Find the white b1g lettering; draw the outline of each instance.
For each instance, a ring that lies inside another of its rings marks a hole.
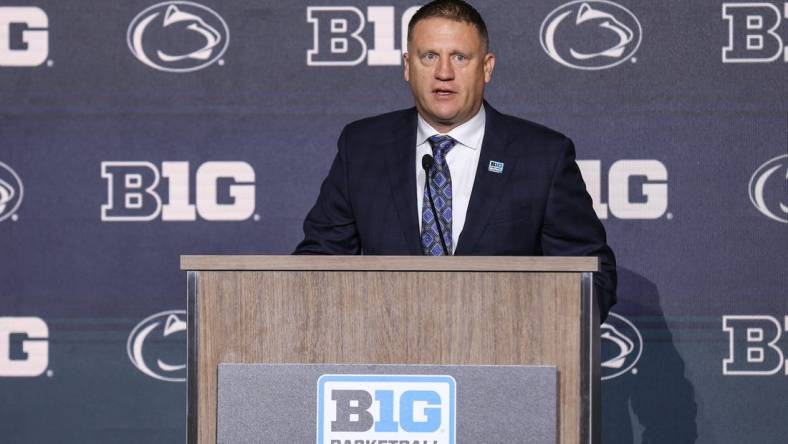
[[[47,324],[39,317],[0,317],[0,377],[33,377],[41,375],[46,371],[48,366],[49,348],[48,340],[49,336],[49,330]],[[12,351],[12,338],[15,334],[24,336],[21,342],[21,350]]]
[[[47,59],[49,51],[48,26],[48,16],[43,10],[37,7],[0,7],[0,66],[15,67],[30,67],[42,65]]]
[[[368,6],[366,15],[358,8],[351,6],[307,6],[307,21],[313,25],[313,47],[307,51],[307,66],[352,66],[360,64],[366,59],[368,65],[376,66],[391,65],[401,65],[402,50],[407,48],[407,30],[409,21],[419,8],[419,6],[410,7],[403,12],[400,19],[401,40],[399,50],[395,46],[395,8],[391,6]],[[368,44],[361,35],[367,25],[367,21],[374,27],[372,47],[368,49]]]
[[[577,163],[581,171],[588,192],[592,198],[595,211],[600,219],[608,219],[608,211],[618,219],[656,219],[661,217],[666,213],[668,204],[668,174],[667,169],[663,163],[657,160],[618,160],[610,166],[607,177],[608,186],[607,203],[602,200],[602,168],[600,160],[579,160]],[[631,192],[631,184],[637,184],[636,179],[641,179],[639,192]]]
[[[722,63],[767,63],[781,60],[788,63],[788,47],[785,40],[785,33],[781,36],[780,32],[785,29],[788,22],[788,3],[784,3],[782,10],[775,4],[764,2],[728,2],[722,4],[722,19],[727,22],[728,32],[728,44],[722,48]]]
[[[765,376],[778,374],[784,368],[788,376],[788,363],[785,359],[785,355],[779,344],[784,332],[788,332],[788,315],[782,320],[770,316],[758,315],[730,315],[722,317],[723,331],[728,334],[729,346],[728,357],[723,360],[723,375],[752,376]]]
[[[160,217],[164,221],[196,221],[198,214],[203,220],[216,221],[241,221],[253,216],[255,209],[255,171],[248,163],[240,161],[208,161],[198,167],[194,176],[195,189],[195,203],[190,203],[190,162],[176,161],[164,161],[160,170],[152,163],[144,161],[102,161],[101,174],[107,184],[107,201],[101,208],[101,221],[150,221]],[[162,178],[166,179],[167,201],[163,201],[159,187]]]

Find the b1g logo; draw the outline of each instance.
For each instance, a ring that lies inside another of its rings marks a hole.
[[[608,203],[604,203],[602,193],[602,169],[601,162],[597,160],[581,160],[577,161],[588,191],[592,198],[595,211],[600,219],[608,219],[608,211],[618,219],[657,219],[667,214],[667,218],[672,218],[672,214],[667,213],[668,203],[668,172],[664,164],[658,160],[649,159],[647,160],[618,160],[610,166],[607,176],[608,187],[607,198]]]
[[[48,342],[49,334],[48,325],[39,317],[0,317],[0,377],[36,377],[46,372],[49,360],[49,346]],[[13,341],[14,337],[22,337],[21,341]],[[20,347],[11,346],[18,343]]]
[[[37,7],[0,7],[0,66],[17,67],[30,67],[42,65],[47,59],[49,51],[48,26],[48,16],[43,10]]]
[[[223,18],[210,8],[190,1],[169,1],[154,5],[142,11],[132,20],[127,32],[127,43],[130,50],[137,59],[146,65],[159,70],[170,72],[187,72],[199,70],[216,62],[223,63],[220,59],[227,49],[229,42],[229,29]]]
[[[722,63],[767,63],[782,60],[788,63],[788,45],[779,32],[788,25],[788,3],[784,3],[782,11],[776,4],[761,2],[728,2],[722,4],[722,17],[728,26],[728,44],[722,50]]]
[[[788,331],[788,316],[781,320],[770,316],[750,315],[729,315],[722,318],[722,330],[728,334],[729,344],[729,356],[723,360],[723,375],[760,376],[774,375],[785,369],[784,373],[788,376],[788,363],[785,359],[785,354],[778,344],[783,337],[783,333]]]
[[[407,30],[409,21],[421,6],[410,7],[403,12],[400,21],[401,49],[395,49],[395,8],[391,6],[371,6],[367,8],[366,19],[362,10],[352,6],[307,6],[307,21],[313,26],[313,48],[307,51],[307,66],[352,66],[361,64],[366,58],[368,65],[400,65],[402,61],[402,51],[407,49]],[[374,25],[374,40],[372,49],[368,49],[367,42],[362,35],[368,21]]]
[[[782,155],[771,159],[760,166],[751,177],[748,188],[750,201],[762,214],[773,220],[784,223],[788,223],[788,155]]]
[[[455,444],[456,406],[456,382],[451,376],[413,375],[322,375],[318,382],[318,405],[317,444],[354,444],[358,442],[381,442],[447,444]]]
[[[641,26],[637,18],[629,9],[608,0],[577,0],[565,4],[552,11],[544,20],[540,29],[540,42],[543,49],[553,60],[567,67],[584,70],[599,70],[613,67],[622,63],[631,58],[639,48],[642,36]]]
[[[202,219],[210,221],[243,221],[255,215],[255,172],[250,164],[240,161],[208,161],[198,167],[194,179],[196,204],[189,203],[190,187],[190,162],[174,161],[164,161],[160,170],[152,163],[144,161],[106,161],[101,163],[101,175],[107,182],[107,202],[101,206],[101,221],[150,221],[160,217],[164,221],[196,221],[198,213]],[[162,176],[168,181],[166,204],[158,189]]]

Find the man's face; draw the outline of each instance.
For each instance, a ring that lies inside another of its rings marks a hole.
[[[438,17],[423,19],[416,23],[409,37],[408,51],[404,56],[405,65],[404,76],[409,83],[420,115],[437,130],[444,133],[467,121],[477,113],[482,103],[485,84],[490,82],[495,61],[494,54],[486,53],[480,34],[472,24]]]

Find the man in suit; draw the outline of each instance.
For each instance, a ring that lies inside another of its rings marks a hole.
[[[615,301],[616,277],[614,255],[606,243],[605,231],[594,211],[576,162],[573,143],[563,135],[540,125],[499,113],[483,100],[484,86],[491,81],[496,58],[488,49],[488,36],[485,23],[475,8],[460,0],[436,0],[422,7],[410,21],[404,76],[413,93],[415,107],[357,121],[345,126],[338,142],[338,152],[316,202],[304,221],[305,238],[296,248],[295,254],[452,255],[512,255],[599,256],[602,270],[594,275],[594,288],[603,321]]]

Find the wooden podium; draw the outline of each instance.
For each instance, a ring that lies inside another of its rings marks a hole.
[[[599,443],[599,317],[592,293],[592,272],[598,269],[597,257],[467,257],[357,256],[181,256],[181,269],[187,271],[188,303],[188,442],[203,444],[216,442],[217,392],[218,363],[462,364],[554,365],[558,372],[558,442],[563,443]]]

